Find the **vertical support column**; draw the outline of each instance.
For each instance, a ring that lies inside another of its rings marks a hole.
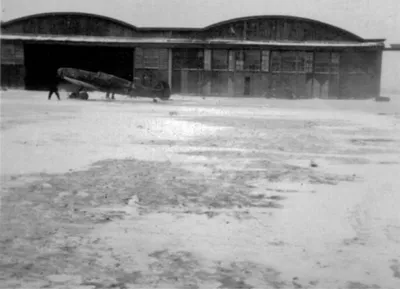
[[[136,70],[142,69],[144,66],[143,62],[143,58],[144,52],[142,47],[136,47],[134,51],[134,68],[133,77],[136,77],[137,75]],[[133,80],[134,82],[134,79]]]
[[[135,62],[136,54],[136,48],[134,48],[132,52],[133,53],[133,57],[132,70],[132,81],[134,84],[135,80],[135,64],[136,60]]]
[[[299,87],[298,89],[299,83],[299,76],[300,78],[299,69],[299,65],[300,53],[301,52],[297,51],[295,53],[296,64],[295,62],[295,86],[294,93],[296,98],[299,98]]]
[[[311,84],[312,90],[311,88],[312,93],[311,97],[314,98],[316,98],[314,91],[315,77],[315,65],[316,55],[316,51],[313,51],[312,54],[312,60],[313,58],[312,67],[312,80]]]
[[[181,92],[185,94],[188,93],[188,70],[182,69],[181,71],[180,69],[181,77]]]
[[[211,56],[211,50],[209,49],[204,49],[204,69],[206,81],[205,82],[204,90],[203,90],[206,95],[210,95],[211,93],[211,80],[212,82],[211,61],[212,57]]]
[[[171,89],[172,89],[172,59],[173,61],[172,56],[172,48],[169,48],[168,51],[168,83]]]
[[[228,89],[229,96],[235,96],[235,51],[233,50],[229,50],[229,60],[228,66],[229,64],[228,70],[229,72]]]

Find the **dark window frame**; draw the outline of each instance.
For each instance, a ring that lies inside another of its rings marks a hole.
[[[229,50],[227,49],[215,49],[211,50],[211,69],[214,71],[228,71],[229,69]],[[225,66],[221,68],[222,67],[215,67],[215,63],[214,58],[215,60],[214,56],[216,52],[222,52],[226,53],[225,58]]]
[[[205,60],[205,53],[203,48],[179,48],[173,52],[173,70],[182,70],[195,71],[204,70]],[[188,57],[189,53],[190,52],[196,52],[198,56],[194,57]],[[189,67],[188,63],[195,64],[193,67]],[[201,57],[198,57],[199,54],[202,54]],[[176,57],[179,56],[178,61],[177,61]]]

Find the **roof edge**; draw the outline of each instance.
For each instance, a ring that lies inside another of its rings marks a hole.
[[[281,18],[288,18],[294,20],[300,20],[328,26],[328,27],[336,29],[342,32],[346,33],[359,40],[360,41],[365,41],[365,39],[347,30],[340,28],[340,27],[317,20],[309,18],[302,17],[290,15],[284,15],[286,14],[278,15],[280,14],[268,15],[263,14],[261,15],[254,15],[234,18],[227,20],[221,21],[210,25],[203,28],[203,30],[205,30],[216,27],[222,25],[231,23],[239,21],[243,21],[250,20],[266,18],[276,19]]]
[[[219,45],[228,45],[249,46],[253,45],[260,46],[270,46],[297,47],[295,46],[308,47],[342,48],[351,47],[376,47],[374,48],[383,47],[383,43],[369,42],[355,42],[351,43],[331,42],[316,41],[308,42],[269,41],[230,40],[224,39],[214,39],[198,40],[183,38],[166,38],[162,37],[154,38],[141,38],[121,37],[75,36],[36,35],[31,36],[23,35],[0,35],[0,40],[17,40],[28,41],[51,42],[69,42],[102,43],[127,44],[180,44]]]
[[[61,15],[78,15],[85,16],[94,17],[110,21],[134,30],[141,31],[179,31],[196,32],[205,31],[210,29],[216,27],[226,24],[233,23],[239,21],[243,21],[257,19],[268,18],[273,19],[286,18],[294,20],[311,22],[317,24],[324,25],[342,32],[347,34],[353,37],[357,40],[363,42],[382,42],[387,39],[366,39],[340,27],[317,20],[312,19],[303,17],[288,15],[255,15],[233,18],[215,23],[201,28],[168,27],[142,27],[134,25],[118,19],[98,14],[82,12],[71,12],[67,11],[65,12],[52,12],[33,14],[20,17],[16,18],[6,21],[1,21],[1,26],[2,28],[17,22],[27,20],[31,18]]]
[[[128,23],[117,19],[116,18],[108,17],[103,15],[91,13],[81,12],[71,12],[68,11],[64,12],[50,12],[33,14],[27,15],[9,20],[7,21],[1,21],[1,27],[8,26],[6,25],[11,25],[17,22],[27,20],[32,18],[41,17],[53,16],[60,15],[76,15],[94,17],[102,19],[113,22],[119,24],[128,28],[137,30],[139,28],[136,26]]]

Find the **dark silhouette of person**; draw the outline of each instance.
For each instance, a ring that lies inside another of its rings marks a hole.
[[[50,81],[49,85],[49,89],[48,100],[50,100],[53,93],[55,93],[58,99],[59,100],[60,100],[60,96],[58,90],[58,86],[61,80],[58,75],[55,75]]]

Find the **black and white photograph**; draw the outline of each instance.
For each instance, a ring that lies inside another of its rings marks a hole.
[[[400,289],[400,0],[391,0],[1,0],[0,179],[0,289],[395,289]]]

